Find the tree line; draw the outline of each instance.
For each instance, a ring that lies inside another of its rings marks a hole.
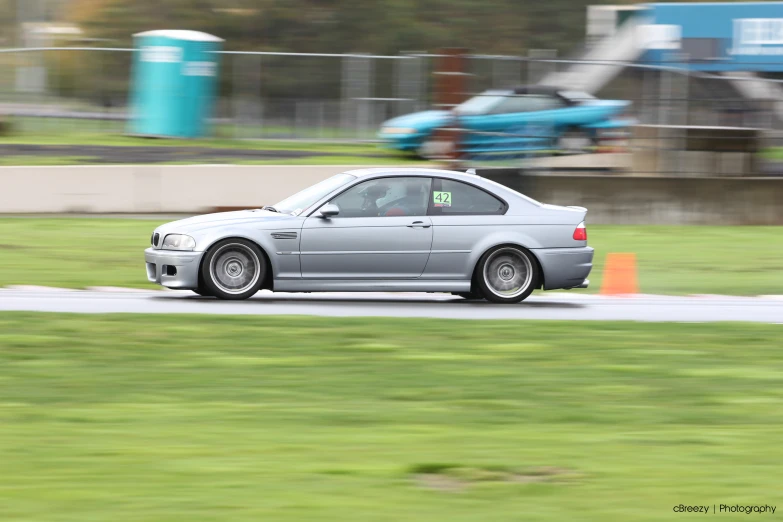
[[[401,51],[430,51],[449,46],[464,47],[478,53],[522,55],[530,48],[547,48],[565,52],[584,40],[586,6],[597,2],[592,0],[323,0],[72,0],[65,11],[66,18],[80,25],[89,37],[129,43],[132,33],[153,29],[192,29],[211,33],[226,39],[226,49],[303,52],[364,52],[395,55]]]

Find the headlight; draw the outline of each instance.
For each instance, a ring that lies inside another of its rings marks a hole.
[[[389,134],[413,134],[417,132],[416,129],[411,128],[391,127],[386,127],[382,129],[382,133]]]
[[[162,249],[173,250],[192,250],[195,248],[196,244],[195,240],[190,236],[178,234],[169,234],[163,239]]]

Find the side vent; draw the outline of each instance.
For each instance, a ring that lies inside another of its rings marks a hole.
[[[297,237],[297,232],[274,232],[271,234],[274,239],[296,239]]]

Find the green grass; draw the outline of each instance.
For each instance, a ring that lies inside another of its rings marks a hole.
[[[369,157],[345,155],[316,156],[300,158],[292,158],[268,160],[255,160],[231,158],[218,158],[160,162],[155,164],[162,165],[224,164],[245,165],[385,165],[424,166],[432,166],[418,159],[399,156],[379,157]],[[42,166],[85,165],[108,164],[97,157],[73,156],[1,156],[0,161],[0,166]]]
[[[370,143],[356,143],[322,140],[313,137],[310,141],[299,139],[235,139],[223,132],[214,137],[198,139],[161,139],[127,136],[123,125],[117,122],[98,122],[87,120],[66,120],[61,123],[54,123],[50,126],[35,127],[34,130],[22,130],[7,136],[0,136],[0,144],[40,145],[107,146],[141,146],[202,147],[251,150],[255,149],[272,150],[300,150],[350,154],[364,153],[375,154],[392,153]],[[374,135],[367,138],[374,139]]]
[[[370,165],[374,166],[387,165],[402,165],[406,167],[413,167],[420,166],[432,168],[432,164],[415,158],[398,155],[390,155],[386,157],[368,157],[344,155],[336,155],[332,156],[315,156],[299,158],[259,160],[230,158],[220,159],[213,159],[206,161],[181,161],[160,163],[170,165],[199,163],[200,164],[224,164],[247,165]]]
[[[783,147],[772,147],[762,151],[762,157],[767,160],[774,161],[783,161]]]
[[[230,150],[260,150],[317,152],[325,155],[301,158],[256,160],[244,158],[189,159],[181,161],[164,162],[160,164],[183,164],[208,163],[258,165],[271,164],[316,165],[326,164],[365,165],[389,165],[402,164],[415,165],[423,162],[409,155],[385,149],[371,143],[354,143],[333,141],[281,140],[274,139],[258,140],[218,138],[191,139],[156,139],[125,136],[119,130],[115,133],[87,132],[47,132],[25,133],[0,137],[0,145],[28,145],[74,147],[69,151],[65,148],[62,155],[52,156],[27,154],[23,155],[10,154],[0,158],[0,166],[33,165],[64,165],[93,164],[98,162],[98,158],[78,154],[80,147],[106,146],[117,147],[165,147],[208,148]]]
[[[146,138],[118,135],[97,135],[81,135],[51,136],[47,135],[25,136],[13,136],[0,138],[0,144],[72,146],[102,146],[125,147],[129,146],[142,147],[195,147],[252,150],[298,150],[340,153],[359,153],[378,154],[384,151],[372,144],[357,144],[311,141],[276,140],[236,140],[209,138],[187,140],[183,139],[170,139]]]
[[[645,293],[676,294],[706,293],[744,295],[783,294],[783,272],[780,261],[783,257],[783,228],[779,227],[635,226],[588,226],[589,242],[596,250],[595,266],[590,276],[592,292],[600,288],[605,256],[611,252],[634,252],[637,256],[641,291]],[[0,286],[15,284],[47,285],[78,288],[89,286],[120,286],[152,288],[146,281],[143,265],[143,250],[148,246],[150,234],[164,219],[2,218],[0,222]]]
[[[710,226],[590,226],[588,213],[588,243],[596,249],[595,265],[590,278],[594,291],[599,287],[606,254],[612,252],[631,252],[636,254],[640,288],[643,293],[680,294],[707,293],[711,294],[750,295],[783,294],[783,272],[781,262],[783,258],[783,227],[748,226],[744,227]]]
[[[0,218],[0,287],[13,284],[46,285],[73,288],[110,285],[147,288],[154,288],[146,281],[143,250],[149,246],[149,239],[153,230],[164,220],[65,218]]]
[[[300,126],[270,123],[243,123],[234,124],[228,123],[213,124],[207,131],[213,138],[228,139],[272,139],[282,137],[295,137],[300,139],[369,140],[375,139],[379,128],[373,127],[361,130],[335,127],[306,125]],[[122,135],[127,131],[126,122],[118,120],[99,120],[70,118],[17,116],[6,118],[15,134],[30,138],[63,136],[66,140],[68,135],[89,134],[99,140],[101,136]],[[87,106],[83,108],[89,112],[95,112],[95,108]]]
[[[271,317],[235,318],[121,315],[100,316],[6,313],[0,317],[0,482],[2,519],[9,522],[298,521],[459,521],[672,520],[676,504],[780,504],[780,436],[783,425],[783,353],[780,349],[781,327],[731,324],[711,325],[461,321]],[[545,479],[516,483],[502,478],[512,473]],[[722,520],[747,520],[745,515],[724,515]]]
[[[14,136],[0,137],[0,144],[14,145],[95,146],[111,146],[120,147],[124,146],[147,147],[195,147],[252,150],[286,150],[323,152],[347,154],[363,153],[368,154],[384,154],[385,150],[373,144],[357,144],[321,141],[283,140],[235,140],[215,138],[194,139],[190,140],[180,139],[166,139],[146,138],[108,134],[76,134],[72,135],[50,135]]]
[[[208,148],[230,150],[260,150],[317,152],[325,155],[302,158],[256,160],[244,158],[189,159],[181,161],[164,162],[160,164],[182,164],[209,163],[257,165],[274,164],[311,165],[342,164],[349,165],[388,165],[405,164],[412,165],[423,163],[412,156],[382,148],[372,143],[356,143],[320,140],[253,139],[232,139],[224,137],[214,137],[199,139],[158,139],[124,136],[120,127],[109,132],[86,126],[78,132],[72,132],[64,128],[61,132],[55,127],[34,132],[23,132],[8,136],[0,136],[0,145],[27,145],[72,147],[70,156],[65,149],[62,155],[53,156],[39,155],[7,155],[0,158],[0,166],[96,164],[99,158],[77,154],[80,147],[106,146],[115,147],[165,147]]]
[[[24,155],[11,155],[9,156],[0,156],[0,166],[53,166],[94,164],[97,158],[84,156],[46,156]]]
[[[18,136],[25,136],[33,138],[37,136],[62,136],[66,141],[69,136],[81,134],[121,134],[125,132],[125,122],[117,120],[108,120],[86,119],[15,116],[3,118],[10,126],[11,132]],[[94,110],[86,109],[93,113]]]

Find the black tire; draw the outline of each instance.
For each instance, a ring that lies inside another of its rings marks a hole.
[[[214,297],[214,296],[210,291],[203,287],[201,287],[196,289],[192,289],[193,292],[203,297]]]
[[[595,145],[595,141],[591,135],[585,131],[580,129],[568,129],[561,134],[557,139],[556,146],[559,154],[583,154],[592,152]]]
[[[422,142],[416,150],[416,157],[426,160],[434,160],[448,158],[452,157],[454,153],[454,143],[444,140],[434,140],[427,137]]]
[[[514,246],[500,246],[489,250],[480,259],[476,269],[476,283],[484,298],[491,302],[503,304],[511,304],[520,302],[527,298],[539,284],[540,277],[536,260],[531,253],[522,247]]]
[[[220,299],[227,300],[241,300],[249,298],[257,292],[264,283],[267,273],[266,259],[260,248],[250,241],[236,238],[223,240],[213,245],[207,253],[201,267],[201,276],[204,284],[202,290]]]
[[[470,300],[482,300],[484,299],[482,295],[476,292],[452,292],[452,294],[463,298],[463,299]]]

